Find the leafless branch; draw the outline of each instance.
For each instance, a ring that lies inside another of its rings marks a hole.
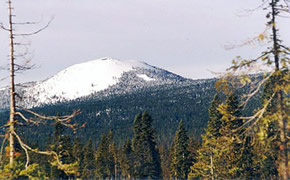
[[[17,36],[29,36],[37,34],[49,27],[49,26],[51,23],[53,19],[52,17],[49,22],[43,27],[39,29],[38,30],[31,33],[16,34],[13,35]]]
[[[8,29],[5,27],[4,27],[3,23],[0,23],[0,28],[6,31],[9,31],[9,29]]]
[[[34,65],[26,66],[28,65],[22,65],[14,64],[15,66],[15,72],[24,71],[28,70],[33,69]]]
[[[281,12],[288,13],[290,13],[289,9],[287,8],[275,8]]]
[[[255,11],[259,9],[261,9],[265,7],[265,4],[269,2],[269,0],[264,1],[262,4],[261,4],[255,8],[251,9],[244,9],[244,10],[247,14],[251,14]],[[240,15],[238,16],[242,16],[244,15]]]
[[[10,77],[8,76],[5,77],[0,79],[0,81],[6,80],[6,79]]]
[[[38,121],[35,121],[31,118],[29,118],[29,119],[24,116],[23,113],[19,112],[14,113],[19,116],[27,123],[32,123],[36,125],[37,125],[41,122]]]
[[[25,152],[26,156],[26,161],[25,168],[27,169],[29,164],[30,158],[27,148],[26,149],[25,145],[21,139],[16,133],[15,130],[12,134],[16,137],[20,145]]]
[[[27,112],[33,115],[38,118],[45,120],[50,120],[58,122],[63,125],[70,128],[74,131],[76,131],[78,129],[83,128],[85,124],[84,124],[79,127],[77,127],[78,125],[77,123],[71,124],[73,123],[70,123],[72,118],[81,113],[80,110],[73,111],[73,113],[69,115],[59,116],[45,116],[38,113],[32,111],[28,109],[16,106],[19,108],[19,109]],[[26,120],[28,120],[27,117]]]
[[[18,25],[32,25],[40,23],[38,22],[16,22],[18,23],[13,23],[11,24]]]
[[[51,155],[55,157],[59,166],[62,167],[63,165],[60,160],[56,152],[54,151],[39,151],[38,149],[34,149],[29,146],[23,142],[16,132],[13,132],[13,134],[17,139],[20,145],[25,152],[26,154],[26,158],[27,158],[25,166],[27,170],[30,161],[30,157],[28,151],[28,150],[33,152],[36,153],[46,155],[52,156]]]
[[[7,139],[6,133],[4,136],[4,139],[3,139],[0,151],[0,163],[2,164],[3,155],[3,151],[5,144],[5,143]]]
[[[245,108],[247,105],[249,101],[254,95],[258,93],[263,84],[275,73],[273,72],[265,78],[263,80],[259,82],[257,87],[251,92],[250,93],[243,96],[243,98],[247,98],[246,99],[241,105],[241,107]]]
[[[58,116],[47,116],[41,115],[28,109],[16,106],[18,107],[16,108],[18,108],[27,112],[34,115],[35,116],[42,119],[49,120],[57,120],[59,122],[63,122],[69,120],[79,114],[80,114],[80,110],[75,111],[71,114],[70,115]]]
[[[276,92],[274,92],[270,98],[270,100],[269,98],[265,104],[264,104],[263,108],[256,112],[253,116],[245,117],[239,117],[240,119],[245,120],[247,121],[243,124],[243,125],[236,129],[231,132],[235,133],[243,129],[244,127],[248,126],[241,134],[241,135],[248,131],[250,129],[262,118],[268,106],[272,100],[273,98],[276,94]],[[249,123],[254,122],[251,124]]]
[[[0,129],[10,126],[8,125],[10,124],[6,124],[2,126],[1,125]]]
[[[41,19],[38,21],[34,21],[20,22],[13,22],[13,24],[18,25],[33,25],[38,24],[43,20],[42,16]]]
[[[280,47],[281,47],[287,51],[290,51],[290,48],[283,45],[280,45]]]

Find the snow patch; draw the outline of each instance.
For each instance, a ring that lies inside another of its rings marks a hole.
[[[156,79],[148,77],[146,74],[138,74],[136,75],[146,81],[153,81]]]

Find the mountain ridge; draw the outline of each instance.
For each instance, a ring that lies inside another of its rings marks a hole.
[[[83,97],[97,94],[106,96],[110,94],[108,90],[108,89],[112,89],[110,92],[119,93],[125,93],[146,87],[152,87],[158,85],[179,83],[193,80],[188,79],[160,68],[148,64],[144,62],[133,60],[129,60],[123,61],[111,58],[102,58],[73,65],[59,72],[53,76],[42,81],[31,82],[23,83],[17,86],[16,93],[22,98],[17,99],[18,105],[30,108],[48,104],[55,104],[61,102],[69,101]],[[9,103],[8,92],[8,87],[0,89],[0,93],[3,94],[0,100],[0,104],[2,108],[7,108]],[[104,94],[104,92],[108,92],[109,94]]]

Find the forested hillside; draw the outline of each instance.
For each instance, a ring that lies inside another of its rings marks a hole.
[[[190,129],[190,136],[199,138],[201,133],[203,133],[208,120],[208,109],[210,102],[216,91],[214,87],[215,79],[199,81],[202,83],[189,83],[178,85],[173,84],[171,85],[157,86],[153,88],[145,88],[135,92],[122,95],[118,95],[100,98],[93,96],[61,104],[47,106],[33,109],[38,113],[50,115],[55,114],[61,115],[70,113],[74,109],[80,109],[81,113],[72,120],[80,124],[86,123],[85,127],[76,132],[84,141],[91,137],[95,145],[95,140],[99,139],[103,133],[107,133],[111,128],[114,132],[116,142],[122,142],[132,136],[132,132],[131,127],[136,114],[146,110],[151,114],[154,120],[153,125],[156,129],[158,141],[169,145],[171,142],[179,121],[183,120],[186,128]],[[28,128],[23,128],[24,133],[29,139],[32,138],[35,142],[43,143],[45,139],[51,135],[53,127],[46,125],[42,128],[33,126]],[[5,121],[7,113],[2,111],[1,118]]]

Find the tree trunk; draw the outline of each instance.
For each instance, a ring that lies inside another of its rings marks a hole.
[[[288,171],[288,162],[287,135],[287,125],[288,121],[287,117],[284,116],[285,111],[283,103],[283,94],[282,90],[279,90],[278,95],[278,111],[279,115],[278,117],[279,135],[280,139],[279,156],[279,168],[278,166],[279,173],[279,177],[284,180],[287,180],[289,176]],[[275,64],[275,71],[280,71],[279,62],[279,51],[277,33],[276,22],[275,18],[277,15],[277,8],[276,10],[277,4],[277,0],[273,0],[271,1],[272,15],[272,23],[273,43],[273,52]],[[278,85],[280,85],[280,79],[278,79]]]
[[[14,150],[15,152],[14,145],[14,140],[13,133],[15,130],[14,123],[15,125],[15,85],[14,78],[15,74],[14,69],[14,40],[13,27],[13,23],[12,19],[13,17],[11,4],[11,0],[8,0],[8,4],[9,22],[9,32],[10,46],[10,56],[9,54],[10,62],[10,108],[9,127],[9,151],[10,149],[9,156],[9,163],[11,167],[12,167],[14,159]]]
[[[213,155],[210,156],[210,160],[211,166],[210,165],[211,175],[211,179],[214,180],[215,180],[214,174],[213,161]]]

